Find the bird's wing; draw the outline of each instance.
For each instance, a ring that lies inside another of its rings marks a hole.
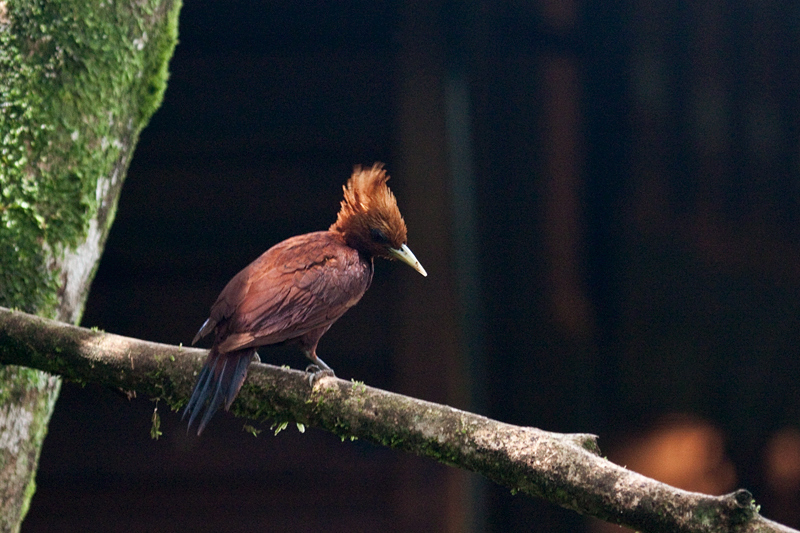
[[[225,352],[248,347],[276,343],[301,336],[309,331],[331,324],[360,299],[369,285],[372,273],[371,263],[361,260],[356,251],[331,238],[327,232],[319,232],[289,239],[273,247],[241,272],[227,285],[212,309],[211,318],[221,326],[218,330],[219,351]]]

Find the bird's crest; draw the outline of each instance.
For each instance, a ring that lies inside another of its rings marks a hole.
[[[407,236],[406,226],[398,207],[395,197],[386,183],[390,177],[383,168],[383,163],[376,163],[370,168],[365,169],[360,166],[356,166],[351,177],[343,188],[344,194],[337,220],[329,229],[343,233],[346,239],[366,244],[374,242],[374,232],[379,231],[393,248],[398,248],[406,242]]]

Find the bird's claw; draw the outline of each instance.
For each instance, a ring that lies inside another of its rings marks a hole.
[[[319,379],[323,377],[335,377],[334,371],[329,368],[324,369],[319,366],[315,364],[311,364],[306,367],[305,371],[309,374],[309,384],[313,387],[314,383]]]

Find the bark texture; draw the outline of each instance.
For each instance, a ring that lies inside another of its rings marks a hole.
[[[167,64],[177,40],[177,18],[181,0],[154,0],[92,3],[81,0],[0,0],[0,303],[59,320],[77,323],[115,212],[118,195],[140,131],[161,102],[167,78]],[[40,450],[60,386],[60,379],[35,370],[10,366],[0,368],[0,531],[18,531],[35,487],[34,478]]]
[[[602,458],[594,435],[551,433],[534,428],[513,426],[471,413],[334,378],[322,378],[311,386],[305,373],[262,364],[252,364],[247,380],[232,408],[233,414],[257,420],[273,419],[279,424],[296,423],[323,428],[345,439],[361,439],[435,459],[446,464],[472,470],[514,491],[540,497],[578,512],[646,532],[782,532],[795,531],[761,517],[751,494],[744,489],[719,497],[680,490],[625,469]],[[27,366],[62,375],[80,383],[90,382],[162,398],[175,410],[184,406],[207,351],[159,344],[76,327],[0,308],[0,362]]]

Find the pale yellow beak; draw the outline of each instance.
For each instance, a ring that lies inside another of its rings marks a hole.
[[[428,275],[413,253],[408,247],[407,245],[403,244],[400,249],[389,248],[389,251],[392,256],[410,266],[424,276]]]

